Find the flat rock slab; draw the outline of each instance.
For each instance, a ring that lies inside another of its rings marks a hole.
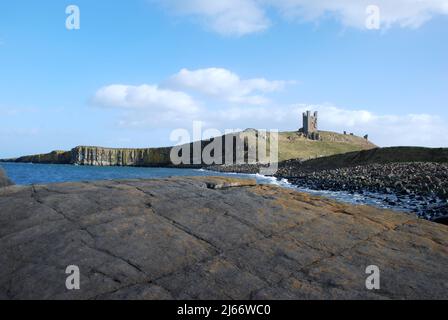
[[[448,226],[418,219],[414,216],[365,206],[353,206],[283,188],[257,184],[253,181],[213,177],[197,177],[156,180],[131,180],[6,187],[0,190],[0,299],[433,299],[448,299]],[[80,290],[66,290],[66,268],[72,264],[80,268]],[[378,265],[380,273],[380,290],[366,290],[366,266]]]

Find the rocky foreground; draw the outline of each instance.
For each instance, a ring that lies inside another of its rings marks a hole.
[[[343,191],[352,193],[365,194],[372,193],[378,195],[386,205],[403,209],[414,213],[426,219],[448,223],[448,163],[426,162],[411,162],[377,163],[338,168],[324,169],[307,165],[309,163],[295,160],[281,162],[275,176],[280,179],[286,179],[292,184],[299,187],[317,190]],[[225,172],[247,173],[254,174],[260,172],[260,165],[234,165],[232,166],[217,166],[209,167],[210,170]]]
[[[352,206],[282,188],[257,184],[251,180],[205,177],[156,180],[137,180],[55,184],[42,186],[12,186],[0,189],[0,299],[448,299],[448,226],[418,219],[414,216],[365,206]],[[366,268],[369,264],[379,266],[381,273],[381,290],[366,290]],[[66,277],[65,270],[70,265],[79,266],[81,274],[80,290],[68,291],[65,286]]]

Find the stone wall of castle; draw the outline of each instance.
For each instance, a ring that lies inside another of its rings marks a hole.
[[[303,135],[309,139],[314,140],[320,140],[320,136],[318,130],[318,113],[317,111],[312,114],[311,115],[311,111],[307,111],[303,113],[303,127],[300,131],[304,134]]]

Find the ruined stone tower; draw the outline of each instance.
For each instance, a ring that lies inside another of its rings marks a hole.
[[[299,131],[303,133],[307,138],[314,140],[319,140],[320,138],[318,130],[318,113],[317,111],[312,114],[311,115],[311,111],[307,111],[303,113],[303,127]]]

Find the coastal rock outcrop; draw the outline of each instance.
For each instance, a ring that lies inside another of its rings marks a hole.
[[[448,163],[415,162],[413,163],[399,163],[377,164],[311,172],[294,171],[292,176],[288,176],[288,181],[299,186],[315,190],[345,191],[362,194],[368,192],[392,196],[384,197],[386,201],[397,204],[402,203],[421,216],[429,219],[448,214]]]
[[[167,166],[171,164],[170,157],[171,148],[158,148],[136,149],[125,149],[111,148],[93,147],[82,146],[72,149],[71,152],[70,163],[80,165],[103,166]]]
[[[372,198],[375,203],[380,203],[385,206],[416,213],[420,216],[437,222],[446,221],[437,217],[448,216],[448,148],[394,147],[389,147],[341,154],[304,161],[298,159],[280,162],[275,176],[280,179],[286,179],[295,186],[312,190],[341,191]],[[213,171],[245,173],[255,174],[260,172],[261,165],[250,165],[209,166],[208,169]]]
[[[71,164],[71,151],[53,151],[46,154],[41,154],[25,156],[13,159],[3,159],[2,161],[6,162],[29,163],[53,164]]]
[[[182,165],[175,165],[171,162],[170,153],[173,147],[130,149],[132,148],[110,148],[90,146],[79,146],[69,151],[56,151],[46,154],[30,155],[12,159],[1,159],[0,162],[40,163],[47,164],[71,164],[101,166],[124,166],[161,167],[174,166],[181,167],[206,165],[201,158],[201,154],[195,156],[193,150],[197,149],[202,150],[217,138],[222,141],[222,163],[226,157],[233,154],[233,159],[236,160],[236,150],[243,150],[245,160],[252,151],[256,154],[258,138],[265,141],[269,150],[270,134],[266,134],[254,129],[246,129],[245,131],[227,134],[223,136],[195,142],[183,145],[186,149],[190,148],[190,162]],[[307,159],[322,156],[375,148],[376,146],[367,140],[353,136],[346,136],[335,133],[323,131],[319,133],[322,137],[321,141],[311,141],[297,132],[281,132],[278,136],[278,157],[280,161],[288,159]],[[226,154],[226,150],[231,142],[233,146]],[[220,151],[214,150],[212,155]]]
[[[7,176],[3,169],[0,166],[0,188],[9,186],[13,184],[11,181]]]
[[[255,181],[213,177],[197,177],[154,180],[126,180],[9,187],[0,190],[0,299],[448,299],[448,226],[418,219],[414,216],[365,206],[352,206],[288,189],[265,185],[257,185]],[[377,265],[381,272],[381,290],[366,290],[366,267]],[[64,272],[71,264],[80,268],[80,290],[67,290],[65,285],[68,275]]]

